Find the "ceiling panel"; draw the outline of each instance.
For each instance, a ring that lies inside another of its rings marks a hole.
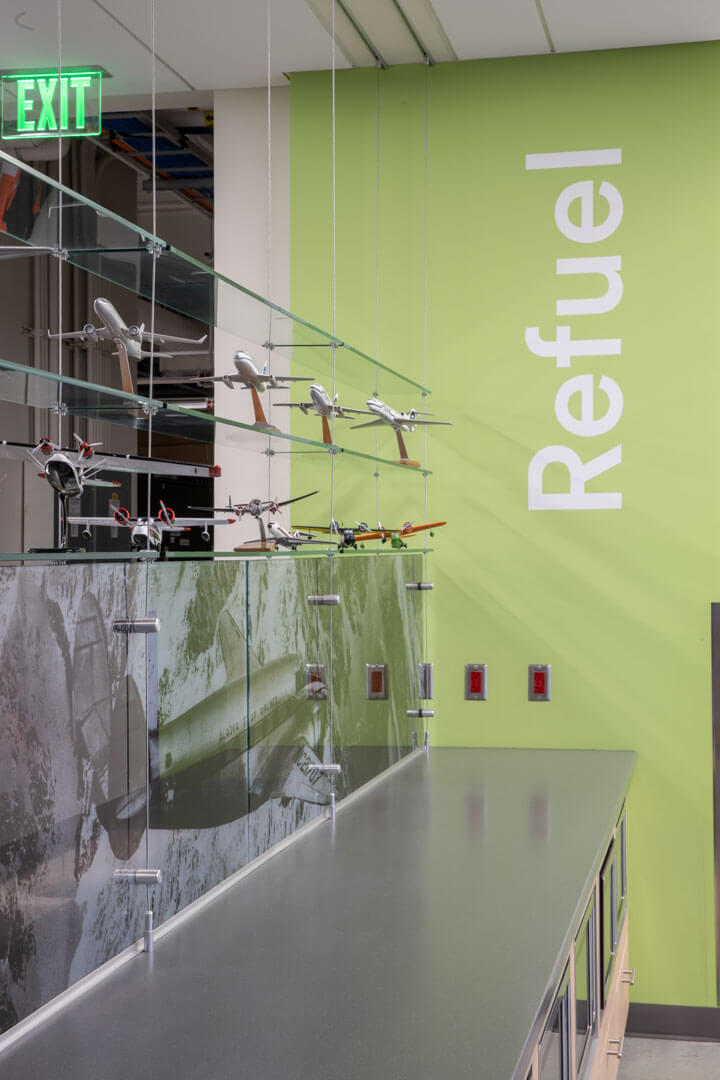
[[[105,92],[123,94],[149,91],[151,64],[149,53],[112,20],[91,0],[62,0],[62,65],[67,66],[94,65],[105,68],[113,76],[105,85]],[[53,0],[4,0],[0,9],[0,69],[7,70],[48,68],[58,70],[58,36],[57,3]],[[158,65],[158,83],[161,93],[188,89],[175,74]]]
[[[459,59],[469,59],[533,54],[549,52],[549,47],[533,0],[433,0],[433,6],[443,28],[455,50]],[[595,0],[599,11],[605,11],[605,0]]]
[[[579,51],[720,39],[720,2],[715,0],[597,0],[541,0],[552,38],[558,51]]]
[[[156,0],[156,49],[195,89],[223,89],[265,85],[267,76],[267,9],[262,0],[169,0]],[[328,35],[303,0],[272,0],[271,53],[273,82],[281,82],[285,72],[331,68],[331,50]],[[103,0],[104,4],[133,32],[146,38],[149,34],[149,0]],[[340,68],[350,66],[339,49],[336,55],[336,66]]]
[[[389,65],[419,63],[423,61],[424,55],[401,13],[391,0],[344,0],[344,5],[366,36],[377,48],[385,63]]]

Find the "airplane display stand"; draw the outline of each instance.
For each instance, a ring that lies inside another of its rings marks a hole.
[[[419,461],[409,458],[408,453],[401,431],[397,428],[395,432],[397,439],[400,456],[400,464],[414,468],[420,468],[421,466]]]
[[[258,541],[258,543],[254,545],[245,545],[234,547],[234,552],[251,553],[275,552],[279,549],[275,541]]]
[[[266,417],[257,391],[254,386],[249,387],[252,401],[255,419],[254,427],[272,432],[280,431],[277,427],[269,423]]]

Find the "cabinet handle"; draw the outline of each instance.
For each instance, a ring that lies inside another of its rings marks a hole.
[[[636,979],[636,974],[637,968],[623,971],[622,976],[622,982],[634,986]]]
[[[622,1060],[623,1052],[624,1040],[624,1036],[619,1039],[609,1039],[608,1042],[610,1044],[617,1044],[618,1049],[614,1051],[609,1049],[606,1054],[619,1057],[617,1058]]]

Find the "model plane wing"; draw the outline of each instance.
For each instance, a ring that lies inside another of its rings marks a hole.
[[[378,426],[386,426],[387,422],[383,420],[377,419],[375,420],[355,425],[352,425],[352,429],[366,428]]]
[[[94,340],[105,340],[109,337],[107,327],[94,327],[88,333],[85,329],[77,331],[56,333],[48,332],[48,338],[55,340],[67,340],[71,339]]]
[[[79,516],[68,516],[67,520],[69,524],[90,527],[106,526],[113,527],[121,526],[126,527],[134,527],[137,523],[137,519],[128,518],[127,520],[119,520],[112,516],[105,516],[101,517],[93,516]]]
[[[205,528],[209,528],[218,525],[226,525],[237,523],[237,518],[233,517],[223,518],[225,519],[215,518],[185,517],[176,517],[173,521],[173,525],[182,528],[200,527]]]
[[[166,334],[157,332],[143,331],[143,338],[150,342],[158,342],[162,344],[180,344],[199,345],[204,343],[207,339],[208,335],[206,334],[199,338],[190,338]]]

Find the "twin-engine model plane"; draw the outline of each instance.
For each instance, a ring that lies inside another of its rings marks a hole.
[[[133,393],[133,384],[129,364],[129,358],[136,360],[143,358],[163,357],[170,358],[176,355],[197,355],[197,351],[177,353],[155,351],[155,344],[166,345],[202,345],[207,339],[207,334],[197,339],[181,337],[146,330],[144,324],[136,325],[127,325],[114,306],[109,300],[98,296],[93,302],[93,308],[100,322],[98,327],[90,323],[85,324],[81,330],[55,334],[48,332],[49,338],[63,340],[79,340],[87,345],[108,340],[114,341],[118,348],[117,354],[120,364],[123,390],[127,393]],[[150,345],[150,350],[146,351],[144,345]]]
[[[338,535],[338,550],[341,554],[346,548],[357,548],[358,543],[374,540],[379,540],[384,544],[389,540],[393,548],[407,548],[406,538],[420,531],[431,530],[429,535],[434,536],[432,529],[445,525],[445,521],[416,525],[410,521],[406,522],[398,529],[387,529],[379,523],[377,529],[372,529],[364,522],[357,522],[355,528],[346,527],[332,520],[330,527],[320,527],[314,526],[306,527],[316,532]]]
[[[359,424],[353,425],[353,428],[364,428],[388,425],[392,427],[396,435],[401,459],[401,463],[414,467],[419,467],[419,462],[409,459],[402,432],[413,432],[416,426],[425,426],[436,425],[451,426],[451,422],[447,421],[430,420],[422,418],[433,414],[426,413],[413,409],[406,413],[397,411],[376,397],[372,397],[366,401],[369,414],[374,415],[376,419]]]
[[[68,524],[83,526],[83,537],[90,539],[92,527],[127,527],[131,529],[130,541],[133,548],[142,549],[161,550],[165,533],[188,531],[193,527],[203,527],[202,539],[206,541],[210,538],[209,529],[215,526],[237,523],[233,516],[226,519],[209,518],[177,517],[173,510],[160,501],[160,508],[157,517],[131,517],[127,509],[120,507],[114,509],[111,515],[102,517],[72,516],[68,518]]]
[[[214,508],[193,506],[188,508],[195,510],[234,514],[238,518],[242,518],[246,513],[257,519],[259,526],[262,546],[267,545],[267,533],[261,515],[266,512],[274,514],[279,512],[282,507],[306,498],[318,493],[318,489],[304,495],[281,501],[275,500],[262,500],[257,497],[245,503],[233,504],[229,495],[227,507]]]
[[[62,548],[67,546],[67,500],[81,495],[86,485],[109,487],[120,486],[118,481],[98,480],[96,475],[107,465],[104,459],[89,464],[94,456],[94,448],[101,443],[89,443],[74,434],[77,445],[76,451],[63,450],[46,436],[42,437],[35,448],[27,450],[27,454],[35,465],[42,469],[40,476],[44,477],[57,494],[60,506],[62,533]]]
[[[304,381],[312,382],[312,377],[304,377],[276,375],[258,371],[257,367],[247,352],[240,350],[232,356],[236,371],[223,375],[190,378],[182,381],[189,383],[196,382],[202,384],[222,381],[230,390],[238,386],[250,390],[255,419],[255,426],[271,431],[278,430],[268,422],[257,393],[270,389],[283,388],[285,383]]]
[[[333,417],[344,419],[365,413],[365,411],[338,405],[339,394],[335,394],[332,400],[326,390],[318,383],[314,383],[309,387],[310,402],[287,402],[277,403],[279,407],[299,408],[304,415],[308,415],[313,412],[321,417],[322,422],[323,440],[325,444],[332,444],[332,437],[329,419]]]

